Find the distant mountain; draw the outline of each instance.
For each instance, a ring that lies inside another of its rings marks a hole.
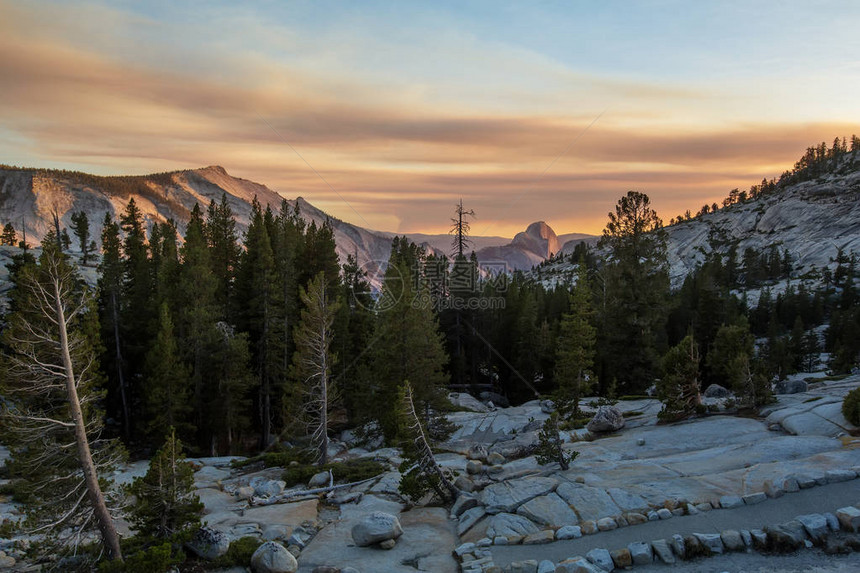
[[[551,227],[542,220],[529,225],[525,231],[518,233],[510,243],[505,245],[486,247],[477,251],[478,261],[484,264],[504,263],[509,270],[528,270],[563,250],[565,246],[570,245],[571,251],[574,244],[583,240],[588,241],[594,241],[598,237],[582,234],[569,234],[558,237]]]
[[[700,216],[665,227],[668,239],[668,256],[672,285],[681,286],[685,277],[704,261],[705,254],[714,250],[726,255],[732,248],[736,249],[739,265],[746,248],[761,254],[772,247],[789,253],[794,269],[793,276],[800,277],[815,268],[835,267],[834,260],[840,248],[847,254],[860,254],[860,151],[846,153],[811,177],[804,171],[786,172],[779,184],[769,183],[769,191],[758,196]],[[553,284],[572,278],[573,264],[568,260],[559,260],[540,269],[541,280]],[[568,242],[563,252],[570,252],[574,242]]]
[[[93,237],[99,237],[105,213],[116,219],[133,196],[147,225],[173,218],[182,234],[195,203],[207,208],[211,200],[218,201],[225,195],[236,217],[237,229],[241,235],[248,227],[254,196],[264,206],[277,210],[284,198],[264,185],[232,176],[221,166],[139,176],[97,176],[79,172],[8,167],[0,166],[0,225],[10,221],[21,236],[24,230],[30,244],[37,245],[52,226],[52,215],[55,210],[63,227],[71,227],[71,214],[82,211],[87,213]],[[371,273],[388,260],[393,233],[368,230],[330,216],[300,197],[286,201],[292,206],[297,206],[304,219],[320,225],[326,220],[330,221],[334,231],[337,253],[342,262],[352,253]],[[542,222],[534,224],[511,240],[503,237],[471,237],[481,261],[505,262],[510,269],[529,269],[560,249],[562,243],[549,226]],[[451,235],[406,234],[411,240],[438,254],[451,254]]]

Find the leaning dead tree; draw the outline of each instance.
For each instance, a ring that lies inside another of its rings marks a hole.
[[[102,478],[122,459],[123,452],[116,442],[101,439],[102,415],[96,404],[104,394],[96,387],[99,380],[95,341],[98,330],[93,301],[65,257],[53,243],[46,243],[38,264],[25,267],[13,292],[16,310],[9,318],[6,341],[10,350],[2,388],[5,398],[0,415],[3,439],[11,448],[10,474],[26,493],[25,504],[26,518],[21,528],[32,534],[43,534],[45,551],[75,551],[80,543],[92,541],[96,528],[110,559],[122,559],[118,535],[108,506],[108,502],[119,502],[119,497],[107,500],[101,485],[109,483]]]
[[[436,461],[423,425],[416,411],[411,384],[407,381],[401,386],[399,407],[400,429],[404,439],[402,445],[406,468],[401,485],[401,491],[414,498],[418,498],[427,491],[432,490],[446,503],[453,501],[458,497],[459,491],[445,474]]]

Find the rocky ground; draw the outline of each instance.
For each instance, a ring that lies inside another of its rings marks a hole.
[[[787,504],[791,496],[779,497],[784,493],[813,488],[856,492],[852,505],[860,501],[860,482],[845,483],[860,473],[860,438],[850,435],[856,430],[840,415],[841,398],[860,383],[860,374],[839,380],[799,376],[792,389],[805,391],[778,396],[778,402],[764,409],[761,417],[740,417],[730,410],[731,399],[710,398],[713,414],[678,424],[656,425],[660,404],[655,400],[622,401],[616,405],[625,415],[625,426],[618,431],[601,433],[580,429],[562,432],[566,449],[580,452],[568,471],[561,471],[555,463],[541,467],[529,453],[548,409],[536,401],[516,407],[491,409],[464,394],[454,401],[475,411],[458,411],[449,417],[459,428],[442,448],[437,460],[456,477],[458,486],[464,491],[453,508],[411,506],[398,493],[400,454],[396,449],[360,447],[349,432],[331,447],[336,459],[367,457],[381,461],[390,470],[368,482],[322,494],[303,494],[305,487],[285,492],[279,467],[250,472],[231,469],[230,458],[199,459],[194,481],[205,507],[204,520],[215,534],[214,545],[248,535],[278,542],[296,555],[298,572],[310,573],[323,566],[367,572],[458,572],[463,560],[467,571],[492,570],[521,571],[516,563],[564,551],[564,544],[587,535],[595,543],[624,527],[634,537],[650,540],[649,525],[682,524],[687,517],[714,509],[710,515],[737,516],[736,530],[745,528],[743,510],[752,511],[755,504]],[[358,547],[352,529],[376,510],[396,517],[403,532],[394,542]],[[137,462],[116,475],[124,483],[146,472],[146,462]],[[0,513],[14,518],[15,505],[0,499]],[[826,506],[819,511],[833,512],[838,508]],[[752,555],[749,570],[757,570]]]

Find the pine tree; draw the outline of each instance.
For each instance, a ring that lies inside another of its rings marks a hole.
[[[16,246],[17,234],[14,227],[11,223],[6,223],[3,229],[2,235],[0,235],[0,245]]]
[[[107,213],[103,223],[102,238],[103,257],[99,269],[98,305],[101,319],[102,331],[101,336],[105,350],[105,362],[112,364],[108,371],[109,388],[108,397],[110,404],[119,401],[119,417],[122,422],[125,439],[130,440],[132,423],[130,394],[126,378],[126,367],[123,356],[123,349],[121,307],[123,298],[124,267],[121,252],[121,241],[119,235],[119,226]]]
[[[559,412],[552,412],[543,425],[541,430],[538,435],[538,443],[535,453],[536,460],[540,464],[559,463],[560,467],[562,471],[568,471],[571,462],[577,457],[579,452],[575,451],[569,453],[565,452],[559,431]]]
[[[90,246],[92,246],[90,237],[89,222],[86,212],[82,211],[72,213],[71,218],[73,232],[78,240],[79,246],[81,253],[81,264],[86,265],[91,254]]]
[[[430,305],[421,303],[430,299],[425,286],[416,292],[411,281],[402,277],[410,277],[408,257],[402,257],[403,252],[393,251],[378,303],[385,305],[379,311],[370,368],[374,385],[368,389],[368,398],[374,409],[373,417],[378,421],[387,441],[394,442],[397,433],[396,404],[398,390],[405,380],[413,381],[413,390],[416,409],[423,415],[428,414],[430,409],[444,407],[446,400],[443,390],[448,379],[444,372],[446,358],[437,321]],[[432,434],[437,429],[431,426],[427,428]],[[404,253],[408,253],[412,250],[407,247]]]
[[[659,419],[667,421],[673,421],[685,418],[695,414],[700,403],[699,372],[699,355],[697,346],[692,335],[687,335],[678,345],[670,349],[663,359],[663,378],[658,381],[657,388],[658,397],[663,403],[663,408],[659,414]]]
[[[211,201],[208,210],[205,228],[207,239],[210,249],[210,258],[214,275],[216,279],[216,289],[215,298],[219,308],[219,318],[234,323],[233,308],[234,302],[233,291],[235,275],[241,251],[238,242],[238,235],[235,228],[236,224],[233,212],[228,202],[226,194],[222,194],[220,202]]]
[[[145,366],[146,380],[144,397],[148,416],[148,433],[159,438],[163,437],[168,428],[177,428],[181,434],[188,435],[194,430],[190,421],[192,409],[190,381],[188,369],[180,358],[172,320],[167,304],[162,302],[159,312],[158,328],[156,337],[147,353]]]
[[[294,335],[296,350],[293,361],[293,377],[305,394],[303,410],[306,417],[305,423],[311,437],[311,442],[315,452],[315,460],[318,465],[323,465],[327,462],[329,419],[329,412],[334,402],[335,390],[331,384],[331,373],[337,359],[331,348],[334,333],[332,328],[338,308],[338,304],[330,300],[330,295],[326,291],[325,273],[321,271],[307,286],[307,290],[300,288],[300,297],[304,307]]]
[[[738,324],[722,326],[717,332],[711,350],[706,358],[707,368],[714,380],[719,380],[721,384],[739,394],[743,392],[746,385],[750,367],[754,354],[754,337],[749,331],[746,321],[742,319]]]
[[[605,339],[601,344],[603,368],[603,381],[616,377],[623,392],[640,393],[652,383],[658,368],[658,350],[662,343],[660,335],[664,330],[664,308],[669,285],[665,232],[662,228],[662,222],[650,205],[647,194],[631,191],[619,200],[614,213],[609,213],[609,220],[600,243],[611,250],[611,260],[604,272],[609,301],[607,308]]]
[[[252,373],[250,352],[247,333],[234,333],[234,329],[222,321],[215,326],[219,336],[219,341],[212,351],[210,370],[210,389],[204,393],[204,415],[210,446],[210,453],[215,456],[219,450],[231,455],[235,453],[242,433],[250,427],[250,413],[252,401],[249,395],[256,382]],[[224,447],[218,448],[219,442]]]
[[[271,244],[261,205],[255,198],[252,205],[251,221],[245,236],[245,251],[241,257],[236,284],[237,300],[241,302],[239,329],[248,332],[258,384],[257,406],[260,429],[260,448],[268,447],[272,432],[273,417],[276,410],[273,401],[279,381],[280,357],[283,351],[283,337],[278,336],[278,328],[282,323],[279,292],[281,292]]]
[[[140,536],[157,539],[165,539],[191,532],[199,526],[203,508],[194,486],[194,468],[185,458],[180,440],[176,438],[174,429],[170,428],[166,431],[164,443],[150,461],[149,468],[144,476],[135,478],[129,489],[130,493],[135,496],[136,500],[130,511],[130,521]]]
[[[576,284],[570,297],[570,311],[562,316],[557,346],[557,357],[554,377],[557,388],[554,397],[557,410],[567,418],[576,418],[579,413],[579,400],[589,389],[593,376],[590,370],[593,364],[596,330],[590,322],[592,316],[591,303],[591,291],[588,280],[584,258],[580,260]]]
[[[26,492],[25,506],[27,515],[25,526],[31,533],[45,533],[43,550],[73,551],[91,528],[96,527],[111,559],[123,559],[110,508],[116,500],[109,492],[110,482],[104,478],[124,456],[118,442],[101,439],[102,415],[97,406],[102,396],[97,359],[98,325],[91,298],[74,269],[53,242],[46,242],[37,265],[29,265],[20,272],[14,293],[16,311],[10,316],[5,340],[9,350],[9,367],[2,383],[3,401],[1,422],[5,444],[10,446],[12,457],[8,465],[10,474],[21,483],[20,491]]]

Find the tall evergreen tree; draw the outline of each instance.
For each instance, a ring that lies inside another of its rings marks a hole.
[[[157,334],[146,357],[145,368],[146,379],[144,396],[148,417],[148,434],[164,440],[167,428],[175,428],[183,435],[189,436],[194,427],[190,422],[193,406],[189,372],[180,357],[172,319],[167,304],[163,302],[160,307]]]
[[[669,287],[665,232],[662,228],[662,222],[650,205],[647,194],[631,191],[617,202],[615,213],[609,213],[609,220],[600,243],[611,251],[611,260],[604,272],[609,300],[607,310],[605,340],[600,346],[603,351],[601,355],[604,383],[608,377],[617,379],[622,392],[639,393],[651,384],[656,375],[664,321],[665,301]]]
[[[79,246],[81,253],[81,264],[86,265],[95,245],[90,239],[89,220],[85,211],[76,212],[71,215],[72,226],[73,232],[78,240]]]
[[[557,409],[566,417],[577,417],[579,412],[579,400],[589,389],[592,382],[593,374],[590,370],[593,364],[596,330],[590,323],[593,313],[591,307],[591,290],[589,284],[584,257],[579,264],[576,283],[570,298],[570,311],[562,316],[557,346],[557,357],[554,376],[557,389],[554,396]]]
[[[241,251],[239,246],[234,214],[227,198],[226,194],[222,194],[220,202],[211,201],[208,208],[205,230],[210,250],[210,259],[216,282],[216,289],[215,298],[220,310],[218,317],[234,324],[233,308],[234,304],[233,291],[235,276]]]
[[[213,348],[210,367],[210,386],[204,394],[204,420],[206,424],[211,455],[217,455],[220,451],[232,455],[236,453],[243,433],[250,427],[250,414],[252,401],[249,396],[256,382],[251,365],[251,356],[247,334],[234,332],[233,328],[222,321],[216,324],[219,335],[217,345]]]

